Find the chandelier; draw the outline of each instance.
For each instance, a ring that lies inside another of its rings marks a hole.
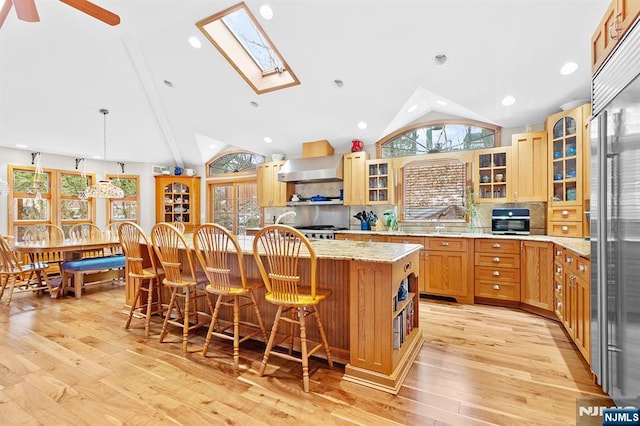
[[[99,181],[97,184],[89,186],[85,190],[83,196],[93,198],[124,198],[124,193],[122,189],[116,186],[110,181],[106,179],[107,174],[106,170],[107,136],[106,115],[110,112],[106,109],[100,109],[99,112],[103,114],[104,136],[103,166],[104,170],[104,175],[103,173],[104,180]]]

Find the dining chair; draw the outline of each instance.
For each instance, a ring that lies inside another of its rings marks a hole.
[[[108,225],[106,229],[106,233],[107,237],[111,237],[112,238],[120,236],[118,232],[120,225],[124,222],[113,222]],[[113,245],[115,246],[110,246],[108,250],[111,255],[120,255],[124,254],[122,245]]]
[[[99,226],[92,223],[79,223],[72,226],[69,230],[69,237],[74,240],[86,240],[102,238],[102,232]],[[86,258],[101,257],[106,254],[110,254],[110,251],[105,249],[92,249],[82,251],[81,256],[84,260]]]
[[[239,359],[239,344],[261,333],[266,343],[268,337],[257,302],[255,292],[264,285],[262,280],[250,280],[246,277],[242,250],[235,237],[223,226],[213,223],[207,223],[196,227],[193,238],[194,250],[201,266],[205,272],[209,283],[206,287],[207,302],[211,312],[213,313],[202,352],[203,357],[207,355],[212,336],[233,341],[233,350],[234,370],[238,371]],[[218,318],[221,306],[233,307],[233,318],[231,324],[224,327],[220,327]],[[247,321],[240,321],[240,309],[252,307],[256,316],[258,328]],[[240,338],[240,325],[247,327],[251,326],[254,329]],[[227,334],[229,328],[233,328],[233,334]],[[215,307],[212,301],[215,296]]]
[[[17,252],[13,251],[10,246],[5,237],[0,236],[0,299],[2,299],[6,289],[9,285],[7,305],[11,302],[14,293],[47,291],[52,295],[52,290],[49,278],[46,273],[47,263],[31,263],[25,264],[21,263]]]
[[[277,306],[277,310],[259,373],[263,377],[270,355],[274,355],[290,360],[301,362],[302,366],[304,392],[309,392],[309,377],[308,358],[320,349],[324,348],[329,366],[334,367],[326,335],[317,308],[318,304],[332,294],[329,289],[318,288],[316,284],[317,260],[315,253],[308,239],[297,229],[284,225],[266,225],[254,236],[253,253],[267,291],[265,297],[266,301]],[[313,349],[308,349],[306,320],[307,316],[314,316],[321,340]],[[301,357],[293,356],[293,345],[296,326],[299,326],[299,334]],[[288,333],[277,342],[275,342],[280,321],[290,324]],[[299,268],[301,256],[309,260],[309,274],[302,274]],[[278,352],[274,348],[289,339],[289,353]]]
[[[35,224],[27,227],[21,239],[26,243],[41,243],[47,245],[64,242],[64,230],[59,226],[52,224]],[[30,255],[24,255],[23,264],[34,263],[45,263],[48,265],[47,272],[48,275],[62,275],[61,264],[64,260],[64,254],[60,251],[49,250],[47,251],[31,253]]]
[[[145,336],[149,337],[151,316],[157,313],[162,313],[162,304],[160,280],[164,273],[156,267],[156,260],[151,241],[148,236],[140,226],[132,222],[124,222],[119,225],[117,232],[124,252],[126,269],[130,283],[135,289],[135,296],[131,304],[125,328],[129,328],[133,317],[136,312],[145,319]],[[144,267],[144,261],[148,261],[150,266]]]
[[[151,235],[152,243],[165,275],[162,281],[162,285],[171,289],[171,295],[159,340],[162,344],[168,331],[169,324],[182,328],[183,335],[182,340],[184,353],[188,353],[188,343],[189,331],[207,324],[199,318],[207,315],[197,310],[198,284],[191,250],[188,245],[183,234],[173,225],[166,223],[158,223],[152,228]],[[184,301],[181,308],[179,300]],[[193,322],[189,321],[193,315]],[[185,264],[180,260],[185,259]]]

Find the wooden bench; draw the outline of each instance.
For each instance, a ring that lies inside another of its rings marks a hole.
[[[81,298],[81,291],[84,286],[90,284],[95,284],[117,280],[122,280],[124,277],[125,257],[120,255],[115,256],[95,257],[76,260],[66,261],[62,263],[62,287],[61,292],[64,293],[68,283],[69,279],[73,279],[73,290],[76,298]]]

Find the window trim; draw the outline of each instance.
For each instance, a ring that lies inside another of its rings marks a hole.
[[[221,174],[210,174],[210,165],[221,158],[228,155],[237,154],[249,154],[258,157],[262,157],[264,162],[266,162],[266,157],[261,154],[246,150],[230,150],[219,153],[205,164],[205,175],[207,179],[214,179],[221,180],[230,179],[236,180],[240,178],[247,177],[257,177],[257,165],[255,170],[249,170],[231,173]]]
[[[140,218],[140,179],[139,175],[108,174],[106,179],[111,181],[119,179],[132,179],[136,181],[136,196],[128,196],[118,199],[107,199],[105,217],[106,227],[108,228],[111,223],[134,222],[139,224]],[[121,201],[123,200],[136,202],[136,220],[126,219],[112,219],[111,215],[112,207],[112,203],[115,201]]]
[[[207,18],[198,21],[196,25],[206,37],[257,94],[261,94],[301,84],[282,55],[245,3],[241,2]],[[275,54],[279,57],[284,68],[283,72],[264,72],[221,19],[240,9],[244,9],[248,16],[262,36],[269,44]]]
[[[401,128],[389,134],[376,142],[376,158],[400,158],[398,157],[382,157],[382,148],[384,144],[407,132],[421,128],[439,125],[461,125],[478,127],[493,130],[494,132],[494,147],[501,147],[501,127],[496,125],[469,119],[459,118],[447,118],[445,119],[440,119],[416,122]],[[432,154],[423,153],[425,154],[417,154],[414,156],[430,155]],[[446,151],[446,153],[459,152],[457,151]]]
[[[63,199],[68,199],[68,197],[64,198],[61,193],[61,175],[81,175],[81,172],[70,170],[43,168],[43,172],[47,174],[49,179],[49,192],[40,196],[49,200],[49,219],[45,221],[21,220],[14,218],[14,206],[15,198],[35,198],[35,194],[29,194],[25,192],[18,192],[14,191],[14,175],[16,170],[35,172],[36,168],[32,166],[10,164],[8,167],[7,176],[9,184],[9,193],[7,198],[8,216],[7,220],[8,234],[15,237],[15,227],[20,226],[26,226],[40,224],[53,224],[63,227],[61,208]],[[88,222],[95,223],[96,219],[96,204],[94,199],[86,199],[89,205],[88,212],[89,217]],[[94,173],[85,173],[90,186],[94,183],[96,178]],[[65,225],[73,224],[74,222],[65,221]],[[81,219],[78,223],[88,221]]]

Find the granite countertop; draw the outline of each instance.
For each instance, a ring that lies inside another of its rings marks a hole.
[[[573,251],[582,256],[586,257],[590,257],[590,241],[579,238],[562,237],[543,235],[499,235],[479,233],[451,232],[444,232],[440,233],[432,232],[416,232],[394,231],[372,231],[346,230],[339,233],[366,235],[397,236],[432,237],[444,237],[453,238],[457,237],[470,238],[513,239],[531,241],[553,242]]]
[[[422,245],[418,244],[386,243],[377,243],[356,241],[336,240],[316,240],[312,239],[310,241],[313,248],[318,259],[349,260],[384,263],[393,263],[413,253],[422,249]],[[244,255],[253,255],[253,246],[254,236],[240,235],[236,237]],[[188,245],[193,248],[191,239],[192,235],[186,236],[188,240]],[[302,250],[301,257],[309,256]]]

